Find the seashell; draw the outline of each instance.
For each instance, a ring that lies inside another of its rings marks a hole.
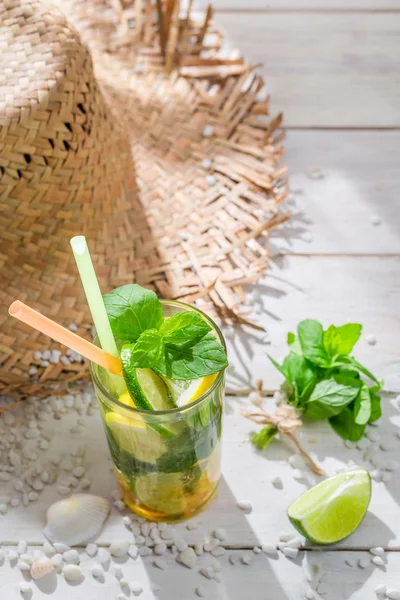
[[[37,580],[42,578],[54,570],[54,566],[50,558],[46,557],[42,557],[34,562],[30,568],[30,572],[32,579]]]
[[[86,542],[100,532],[107,517],[110,509],[110,504],[106,499],[96,496],[88,494],[78,494],[59,501],[50,506],[47,512],[47,525],[44,531],[45,536],[52,542],[61,542],[70,546],[76,545]]]
[[[67,582],[79,582],[83,580],[84,576],[84,574],[82,570],[78,565],[69,564],[65,566],[64,566],[62,570],[64,577]]]

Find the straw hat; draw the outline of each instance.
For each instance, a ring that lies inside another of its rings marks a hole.
[[[82,377],[85,366],[81,363],[47,365],[36,352],[52,347],[48,339],[7,317],[6,309],[13,299],[19,298],[65,325],[76,323],[80,334],[88,333],[89,318],[68,241],[76,233],[86,234],[103,290],[132,281],[152,287],[162,296],[196,302],[207,310],[216,310],[223,318],[237,316],[244,297],[242,284],[258,279],[268,262],[268,249],[258,240],[288,216],[278,208],[286,196],[285,167],[276,166],[283,153],[280,115],[272,120],[267,117],[268,101],[260,96],[264,83],[240,57],[217,58],[223,35],[212,25],[212,10],[201,20],[179,14],[179,1],[154,5],[147,1],[132,4],[98,0],[62,0],[63,17],[56,7],[33,0],[4,0],[0,6],[1,75],[0,100],[0,192],[2,212],[0,222],[0,332],[0,381],[8,385],[13,377],[16,390],[30,371],[32,381]],[[131,147],[135,154],[140,197],[136,189]],[[208,57],[199,56],[205,42]]]

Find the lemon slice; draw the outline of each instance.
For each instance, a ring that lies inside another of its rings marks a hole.
[[[108,412],[105,416],[105,421],[121,451],[127,452],[135,457],[138,461],[155,464],[159,457],[163,455],[167,449],[165,442],[161,436],[153,429],[149,427],[137,416],[134,420],[123,416],[115,412]]]
[[[154,511],[172,516],[183,512],[185,505],[184,481],[182,478],[182,473],[152,473],[142,476],[136,479],[135,488],[136,495],[143,504]]]
[[[163,379],[176,406],[181,407],[193,402],[199,398],[210,389],[218,375],[218,373],[216,373],[193,380],[188,380],[184,381],[180,380],[175,380],[164,378]]]

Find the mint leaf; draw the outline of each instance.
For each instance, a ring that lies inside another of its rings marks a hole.
[[[324,333],[323,339],[325,348],[328,354],[332,357],[336,355],[349,355],[361,334],[362,325],[354,323],[350,323],[338,327],[331,325]]]
[[[187,345],[192,345],[199,340],[204,337],[207,333],[211,331],[211,327],[202,317],[199,313],[192,311],[186,311],[179,313],[177,313],[166,319],[161,326],[160,333],[163,337],[166,344],[178,346]]]
[[[284,359],[283,368],[286,374],[286,379],[291,385],[296,386],[299,396],[302,398],[308,394],[306,393],[311,391],[311,387],[316,383],[317,376],[310,363],[302,356],[300,356],[293,352],[292,352]]]
[[[361,425],[365,425],[369,421],[371,414],[371,399],[369,389],[366,383],[363,381],[361,387],[355,401],[354,410],[353,409],[355,423]]]
[[[307,405],[307,417],[314,420],[328,418],[339,414],[358,394],[360,387],[360,382],[350,377],[332,376],[317,383],[308,400]]]
[[[354,441],[354,442],[358,441],[363,437],[366,425],[361,425],[354,422],[354,417],[352,412],[347,406],[341,413],[337,415],[330,418],[329,422],[331,426],[337,434],[346,440]]]
[[[376,385],[370,388],[369,387],[369,391],[371,402],[371,412],[369,420],[370,423],[376,421],[380,418],[382,414],[381,407],[381,399],[378,393],[382,386],[382,381]]]
[[[348,365],[350,369],[352,367],[359,371],[377,384],[379,384],[378,379],[365,367],[360,363],[352,356],[337,356],[332,364],[332,368],[337,367],[344,366]]]
[[[283,366],[282,366],[269,355],[267,354],[268,357],[277,370],[279,370],[283,376],[287,379],[287,372]]]
[[[298,326],[298,336],[303,355],[311,362],[321,367],[328,368],[330,365],[330,359],[324,347],[324,337],[322,325],[314,320],[308,319],[302,321]]]
[[[154,292],[144,288],[136,284],[128,284],[115,289],[104,296],[104,303],[110,322],[111,327],[115,337],[122,341],[129,342],[135,342],[145,330],[152,329],[159,329],[163,321],[162,305]]]
[[[166,364],[154,365],[154,370],[158,373],[171,379],[184,380],[191,380],[218,372],[226,368],[228,365],[225,349],[211,333],[207,333],[202,339],[192,346],[188,347],[170,346],[166,346],[165,352]]]
[[[165,348],[163,340],[159,333],[156,329],[149,329],[142,333],[136,343],[132,344],[125,344],[122,349],[122,353],[126,350],[130,350],[130,363],[132,367],[139,368],[151,368],[155,370],[161,366],[159,365],[165,365]]]
[[[250,437],[252,442],[258,449],[262,450],[270,443],[277,433],[279,431],[271,425],[267,425],[257,433],[253,433]]]

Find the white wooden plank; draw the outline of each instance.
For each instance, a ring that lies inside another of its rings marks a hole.
[[[368,13],[363,14],[351,13],[256,13],[238,14],[219,13],[216,20],[226,31],[229,46],[238,47],[251,63],[264,63],[263,71],[271,98],[271,113],[283,111],[285,126],[290,127],[328,126],[357,127],[391,127],[400,125],[400,78],[395,57],[399,56],[400,44],[398,34],[400,26],[400,14]]]
[[[209,580],[199,573],[200,568],[208,568],[212,564],[210,555],[199,557],[196,567],[190,570],[181,565],[170,555],[166,557],[167,570],[161,570],[154,566],[153,557],[113,561],[105,571],[104,582],[94,581],[90,571],[98,562],[82,552],[80,557],[85,579],[79,584],[68,584],[62,575],[55,572],[36,582],[30,580],[34,600],[44,600],[53,596],[60,600],[66,600],[73,596],[74,600],[109,600],[121,594],[121,588],[113,574],[116,565],[120,566],[128,583],[138,582],[143,586],[142,600],[186,600],[198,597],[195,590],[199,587],[203,588],[207,600],[242,600],[246,598],[261,600],[272,598],[276,600],[297,600],[304,598],[308,589],[316,589],[323,583],[327,588],[323,596],[324,600],[376,600],[375,587],[383,583],[389,588],[399,588],[398,572],[400,565],[400,556],[396,553],[387,553],[387,566],[383,569],[370,564],[364,569],[348,566],[345,561],[372,560],[368,552],[301,552],[295,561],[287,559],[281,555],[277,560],[268,559],[264,554],[254,555],[250,551],[251,565],[244,565],[239,561],[233,566],[230,562],[228,556],[242,557],[243,553],[235,550],[220,559],[220,582]],[[6,561],[0,568],[0,596],[7,600],[20,600],[19,583],[29,580],[27,575],[23,578],[18,568]],[[319,574],[309,584],[305,574],[313,569],[316,564]],[[32,554],[35,548],[29,548]],[[135,597],[129,593],[127,597]]]
[[[252,0],[248,3],[243,0],[214,0],[213,5],[218,11],[247,10],[285,11],[289,10],[298,11],[306,10],[331,11],[374,10],[378,11],[399,9],[400,5],[398,0],[386,0],[383,2],[379,0],[330,0],[326,1],[322,0]],[[196,8],[203,8],[207,6],[206,0],[198,0],[195,4]]]
[[[254,307],[253,318],[267,330],[267,334],[249,330],[238,330],[233,334],[228,330],[230,369],[228,373],[228,390],[254,388],[258,378],[263,380],[265,389],[273,390],[280,384],[281,378],[266,356],[267,352],[277,359],[283,358],[287,353],[286,338],[287,332],[295,330],[299,321],[305,318],[319,319],[326,327],[333,323],[339,325],[348,321],[359,322],[364,325],[364,334],[356,346],[356,356],[387,382],[387,388],[400,392],[400,327],[398,309],[400,298],[399,273],[400,259],[395,257],[332,257],[316,256],[310,257],[289,256],[277,258],[263,280],[254,287],[262,296],[257,304],[250,296],[249,303]],[[377,339],[377,345],[371,346],[367,343],[365,335],[373,333]]]
[[[285,144],[285,161],[289,167],[291,189],[295,191],[289,204],[293,214],[291,219],[273,233],[271,240],[275,252],[283,253],[330,254],[371,254],[400,253],[400,232],[399,199],[400,175],[398,167],[398,150],[400,146],[400,132],[379,131],[289,131]],[[324,175],[322,179],[311,179],[315,167]],[[381,223],[377,226],[372,223],[372,217],[378,217]]]
[[[294,499],[316,480],[310,472],[303,483],[296,481],[287,460],[294,450],[282,442],[276,441],[264,452],[256,452],[249,440],[249,434],[256,429],[255,425],[241,415],[241,409],[249,405],[246,399],[228,398],[226,402],[226,414],[223,439],[223,475],[217,499],[200,515],[194,519],[198,527],[190,531],[184,522],[174,526],[175,532],[189,543],[201,542],[218,527],[224,527],[229,533],[224,545],[230,548],[251,548],[257,544],[278,542],[280,533],[292,529],[286,515],[286,509]],[[98,412],[93,416],[84,416],[85,426],[83,432],[71,434],[69,429],[76,423],[77,415],[65,415],[60,419],[50,419],[43,426],[43,435],[50,439],[49,451],[39,451],[37,439],[27,443],[32,452],[40,452],[40,459],[34,461],[36,467],[39,461],[52,476],[54,471],[49,460],[57,453],[67,457],[82,445],[86,446],[84,465],[88,476],[92,481],[91,492],[109,498],[116,486]],[[400,520],[400,481],[395,472],[389,483],[373,483],[373,495],[369,512],[362,526],[339,546],[347,548],[369,548],[373,545],[400,549],[400,531],[395,525]],[[8,514],[0,517],[0,544],[15,542],[22,538],[32,543],[42,543],[46,511],[49,505],[60,498],[56,490],[63,472],[58,468],[58,480],[46,486],[38,500],[27,507],[9,508]],[[353,464],[373,468],[363,458],[363,452],[345,447],[341,439],[333,433],[326,423],[305,424],[302,434],[303,443],[330,476],[339,470]],[[380,429],[382,438],[391,448],[390,452],[376,451],[381,459],[397,459],[400,446],[400,440],[396,435],[400,426],[399,405],[393,398],[384,400],[384,415]],[[108,545],[112,540],[133,539],[132,534],[125,528],[119,511],[114,508],[97,542]],[[4,501],[4,495],[19,496],[12,488],[13,482],[1,484],[0,503]],[[249,501],[254,509],[247,515],[237,507],[237,501]],[[276,474],[282,478],[283,490],[274,488],[271,481]],[[27,416],[18,408],[20,418],[26,422]],[[267,409],[273,409],[271,400]]]

